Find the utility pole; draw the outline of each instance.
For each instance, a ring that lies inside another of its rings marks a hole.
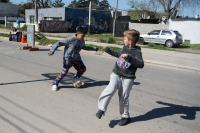
[[[36,13],[35,18],[35,22],[37,25],[38,21],[38,13],[37,4],[37,0],[35,0],[35,15]]]
[[[89,26],[88,29],[90,35],[91,33],[91,14],[92,8],[92,4],[91,0],[90,0],[89,9]]]
[[[117,14],[118,4],[118,0],[117,0],[115,13],[115,17],[113,23],[113,37],[115,37],[115,33],[116,21]]]

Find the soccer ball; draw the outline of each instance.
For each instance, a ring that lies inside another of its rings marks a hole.
[[[76,88],[78,88],[82,86],[83,84],[84,86],[84,82],[81,81],[80,78],[76,78],[72,80],[72,85]]]

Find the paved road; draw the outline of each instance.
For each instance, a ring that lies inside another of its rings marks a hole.
[[[96,133],[100,132],[111,133],[120,133],[124,132],[129,133],[179,133],[199,133],[200,129],[199,125],[200,121],[200,84],[199,86],[200,73],[196,72],[170,68],[147,64],[146,63],[144,68],[137,71],[137,78],[130,95],[130,107],[131,123],[123,128],[116,125],[120,117],[118,110],[118,99],[117,94],[112,98],[105,116],[100,120],[95,117],[95,114],[98,110],[97,105],[97,101],[100,94],[109,82],[109,77],[116,59],[112,58],[88,54],[82,54],[82,58],[88,69],[81,80],[86,81],[86,86],[82,88],[78,89],[73,88],[71,84],[71,78],[75,72],[75,69],[70,69],[70,71],[60,85],[57,92],[51,91],[51,82],[58,74],[62,68],[62,58],[63,50],[56,51],[54,55],[50,57],[47,56],[48,51],[48,47],[40,47],[40,51],[31,51],[18,50],[19,43],[11,42],[0,40],[0,128],[0,133]]]

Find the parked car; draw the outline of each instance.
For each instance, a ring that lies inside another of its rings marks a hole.
[[[138,42],[139,44],[143,44],[147,42],[149,42],[159,44],[163,44],[170,48],[175,47],[176,45],[176,47],[180,46],[181,43],[182,45],[183,39],[182,41],[182,36],[178,31],[174,30],[154,30],[146,34],[142,34],[141,33],[140,38]]]

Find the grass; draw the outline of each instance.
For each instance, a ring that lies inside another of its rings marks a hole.
[[[146,46],[141,47],[144,48],[148,48],[157,49],[170,51],[185,52],[181,50],[177,50],[173,48],[169,48],[163,45],[157,45],[153,43],[148,43],[148,45]]]
[[[14,28],[9,27],[5,27],[5,24],[0,24],[0,28],[8,29],[11,30],[15,29],[23,31],[27,31],[27,26],[26,23],[23,27],[19,28],[13,27]]]
[[[9,34],[0,33],[0,36],[5,37],[9,37]]]
[[[52,45],[59,41],[60,40],[55,40],[47,39],[41,38],[43,39],[35,39],[36,42],[39,42],[38,46],[39,45],[45,46],[51,44],[52,44]]]
[[[181,47],[185,47],[195,50],[200,50],[200,44],[192,44],[185,42],[184,42],[179,46]]]

